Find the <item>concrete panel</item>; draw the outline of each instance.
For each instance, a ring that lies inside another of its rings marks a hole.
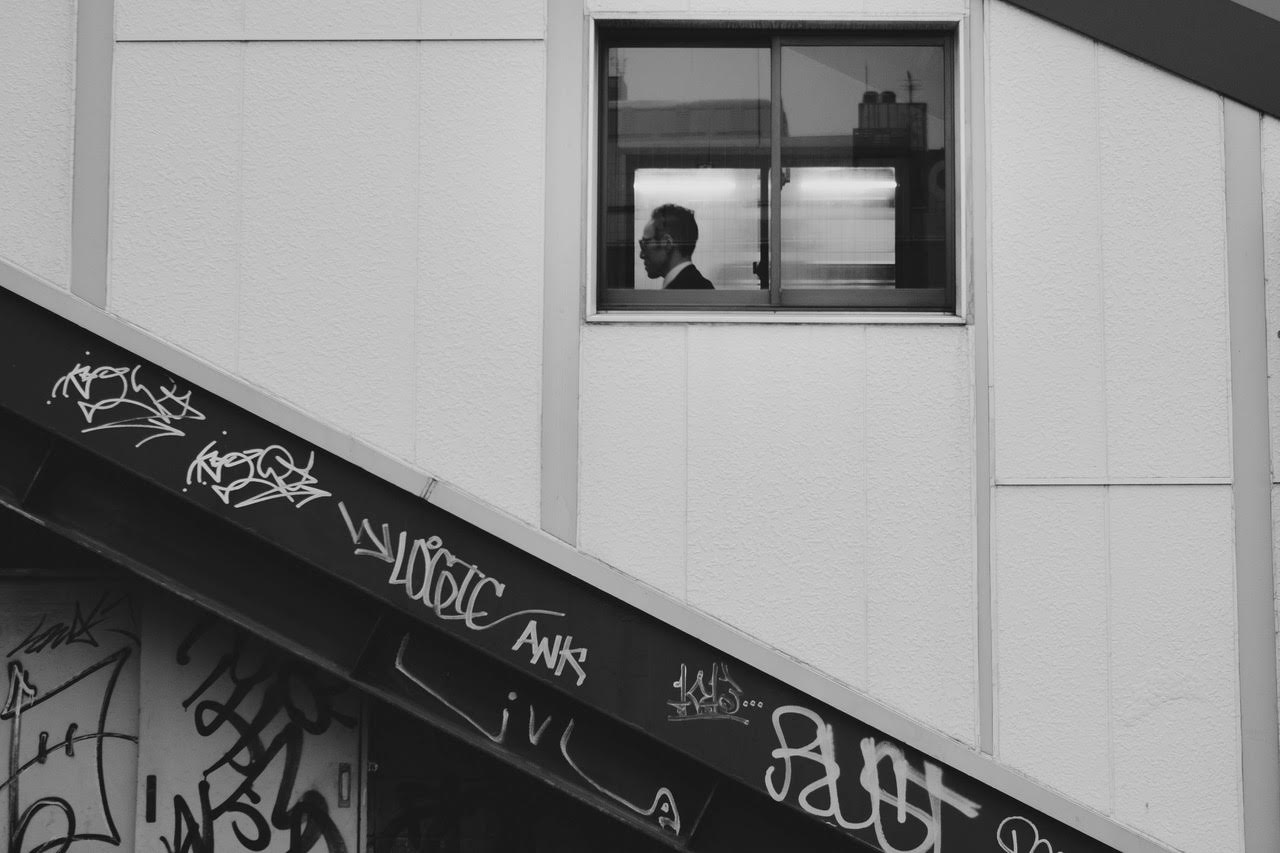
[[[686,467],[686,328],[678,326],[601,327],[586,326],[582,337],[579,415],[580,430],[579,545],[585,551],[681,600],[685,599]]]
[[[969,744],[976,738],[975,545],[973,535],[973,446],[972,375],[968,327],[884,327],[867,327],[866,453],[867,457],[867,573],[868,689],[875,697]]]
[[[395,43],[278,43],[246,46],[243,178],[243,235],[239,367],[244,377],[338,427],[405,459],[413,457],[414,285],[417,272],[418,45]]]
[[[1230,477],[1229,380],[1225,276],[1225,215],[1221,104],[1219,96],[1111,50],[1099,47],[1099,68],[1107,398],[1110,474],[1116,477]]]
[[[286,38],[291,39],[414,38],[417,32],[419,11],[417,0],[244,0],[244,27],[247,38]]]
[[[1262,117],[1262,154],[1264,238],[1266,297],[1268,357],[1269,420],[1271,442],[1272,478],[1276,479],[1275,472],[1280,471],[1280,118]]]
[[[1121,821],[1149,833],[1177,850],[1231,853],[1242,849],[1239,779],[1240,763],[1235,643],[1234,552],[1230,486],[1112,487],[1109,505],[1112,631],[1112,721],[1115,815]]]
[[[420,10],[420,28],[422,37],[450,39],[540,39],[545,36],[546,28],[545,0],[488,0],[482,4],[470,0],[419,0],[416,4]]]
[[[111,263],[108,309],[129,321],[228,370],[235,370],[240,263],[242,91],[243,45],[227,43],[118,44],[116,52],[113,121]]]
[[[543,244],[544,95],[543,46],[539,43],[432,43],[421,45],[420,161],[419,208],[420,271],[416,306],[417,350],[416,455],[420,466],[520,518],[536,524],[539,508],[541,339]],[[578,227],[576,223],[555,223],[558,228]]]
[[[1065,477],[1100,478],[1106,474],[1106,414],[1103,369],[1100,194],[1095,43],[1008,5],[993,4],[989,24],[992,271],[992,434],[994,471],[998,479]]]
[[[1107,545],[1104,515],[1104,486],[1092,487],[997,488],[993,538],[993,584],[995,592],[996,660],[996,735],[999,760],[1106,814],[1111,812]]]
[[[867,517],[865,327],[802,327],[704,326],[689,328],[688,431],[688,595],[690,603],[859,689],[866,686],[865,596],[864,557]]]
[[[155,596],[144,611],[140,727],[143,737],[138,750],[139,775],[155,784],[155,820],[144,820],[146,796],[138,795],[139,817],[136,850],[258,850],[264,853],[287,853],[299,849],[298,827],[304,827],[319,843],[302,842],[313,850],[358,850],[360,732],[359,697],[353,688],[317,671],[217,618],[210,618],[183,601]],[[339,793],[339,765],[344,763],[355,770],[350,791],[353,803],[342,806]]]
[[[115,24],[116,36],[118,40],[203,38],[208,39],[239,39],[244,37],[245,0],[127,0],[115,0]]]
[[[0,115],[6,118],[0,125],[0,257],[62,287],[69,287],[74,97],[75,26],[73,0],[52,0],[36,3],[0,2]]]
[[[66,850],[100,853],[147,848],[135,845],[135,801],[138,788],[139,684],[138,628],[126,587],[93,583],[8,581],[0,589],[0,644],[6,651],[6,697],[0,731],[10,756],[4,773],[6,808],[0,811],[0,834],[13,851]]]
[[[586,9],[593,12],[641,12],[664,11],[688,11],[690,0],[586,0],[585,5]]]

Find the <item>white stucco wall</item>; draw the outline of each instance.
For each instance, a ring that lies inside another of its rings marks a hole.
[[[36,3],[19,0],[0,0],[0,116],[5,117],[0,123],[0,258],[27,270],[60,287],[68,287],[70,278],[70,251],[75,49],[75,0],[50,0]]]
[[[994,3],[988,25],[992,260],[992,457],[997,486],[993,520],[997,756],[1006,763],[1182,851],[1241,850],[1229,388],[1221,99],[1216,95],[1002,3]],[[1195,767],[1196,786],[1186,785],[1187,767]]]
[[[479,18],[470,5],[386,5],[242,3],[236,15],[221,6],[184,19],[164,3],[120,2],[118,39],[207,38],[202,42],[127,41],[117,45],[113,147],[112,268],[108,309],[323,420],[524,520],[536,523],[538,509],[544,105],[542,3],[512,2]],[[351,41],[369,35],[407,41]],[[348,41],[314,41],[338,34]]]
[[[581,355],[580,547],[755,637],[967,743],[975,740],[975,682],[971,335],[963,326],[586,326]]]

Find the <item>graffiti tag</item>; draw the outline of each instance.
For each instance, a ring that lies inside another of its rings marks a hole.
[[[795,784],[801,787],[795,801],[804,812],[829,821],[846,830],[873,829],[880,848],[888,853],[941,853],[943,805],[949,806],[969,818],[978,816],[979,804],[944,786],[941,768],[926,760],[923,773],[913,767],[898,747],[867,737],[860,742],[862,766],[858,779],[866,804],[864,816],[851,820],[845,816],[837,783],[842,769],[837,760],[833,729],[820,716],[807,708],[791,705],[774,709],[773,722],[779,745],[772,753],[773,760],[781,762],[781,781],[776,779],[780,767],[771,764],[764,776],[766,790],[775,801],[785,801]],[[812,731],[812,739],[800,746],[793,746],[785,729]],[[927,809],[907,800],[910,785],[922,789],[928,797]],[[886,830],[884,814],[891,809],[896,817],[892,839]],[[886,789],[881,780],[881,764],[887,761],[892,789]],[[805,764],[804,782],[794,782],[798,765]]]
[[[204,415],[190,404],[191,392],[180,393],[174,381],[154,389],[138,378],[140,367],[93,366],[78,364],[56,381],[50,396],[76,400],[79,409],[87,424],[82,433],[118,429],[137,429],[148,433],[133,446],[138,447],[153,439],[169,436],[181,437],[186,435],[176,424],[185,420],[205,420]]]
[[[331,496],[329,492],[316,487],[317,479],[310,473],[314,462],[314,451],[309,455],[306,465],[298,465],[288,450],[278,445],[220,453],[215,448],[216,440],[209,442],[196,456],[186,472],[186,484],[207,484],[223,503],[239,508],[277,499],[283,499],[300,508],[314,499]]]

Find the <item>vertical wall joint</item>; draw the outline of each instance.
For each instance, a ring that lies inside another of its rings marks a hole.
[[[76,28],[71,257],[70,288],[75,295],[101,308],[106,304],[108,267],[110,115],[114,42],[114,0],[78,0],[76,15]]]

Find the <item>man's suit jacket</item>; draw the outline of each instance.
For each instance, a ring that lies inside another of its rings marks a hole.
[[[699,272],[695,266],[691,265],[682,270],[665,289],[713,289],[713,284]]]

